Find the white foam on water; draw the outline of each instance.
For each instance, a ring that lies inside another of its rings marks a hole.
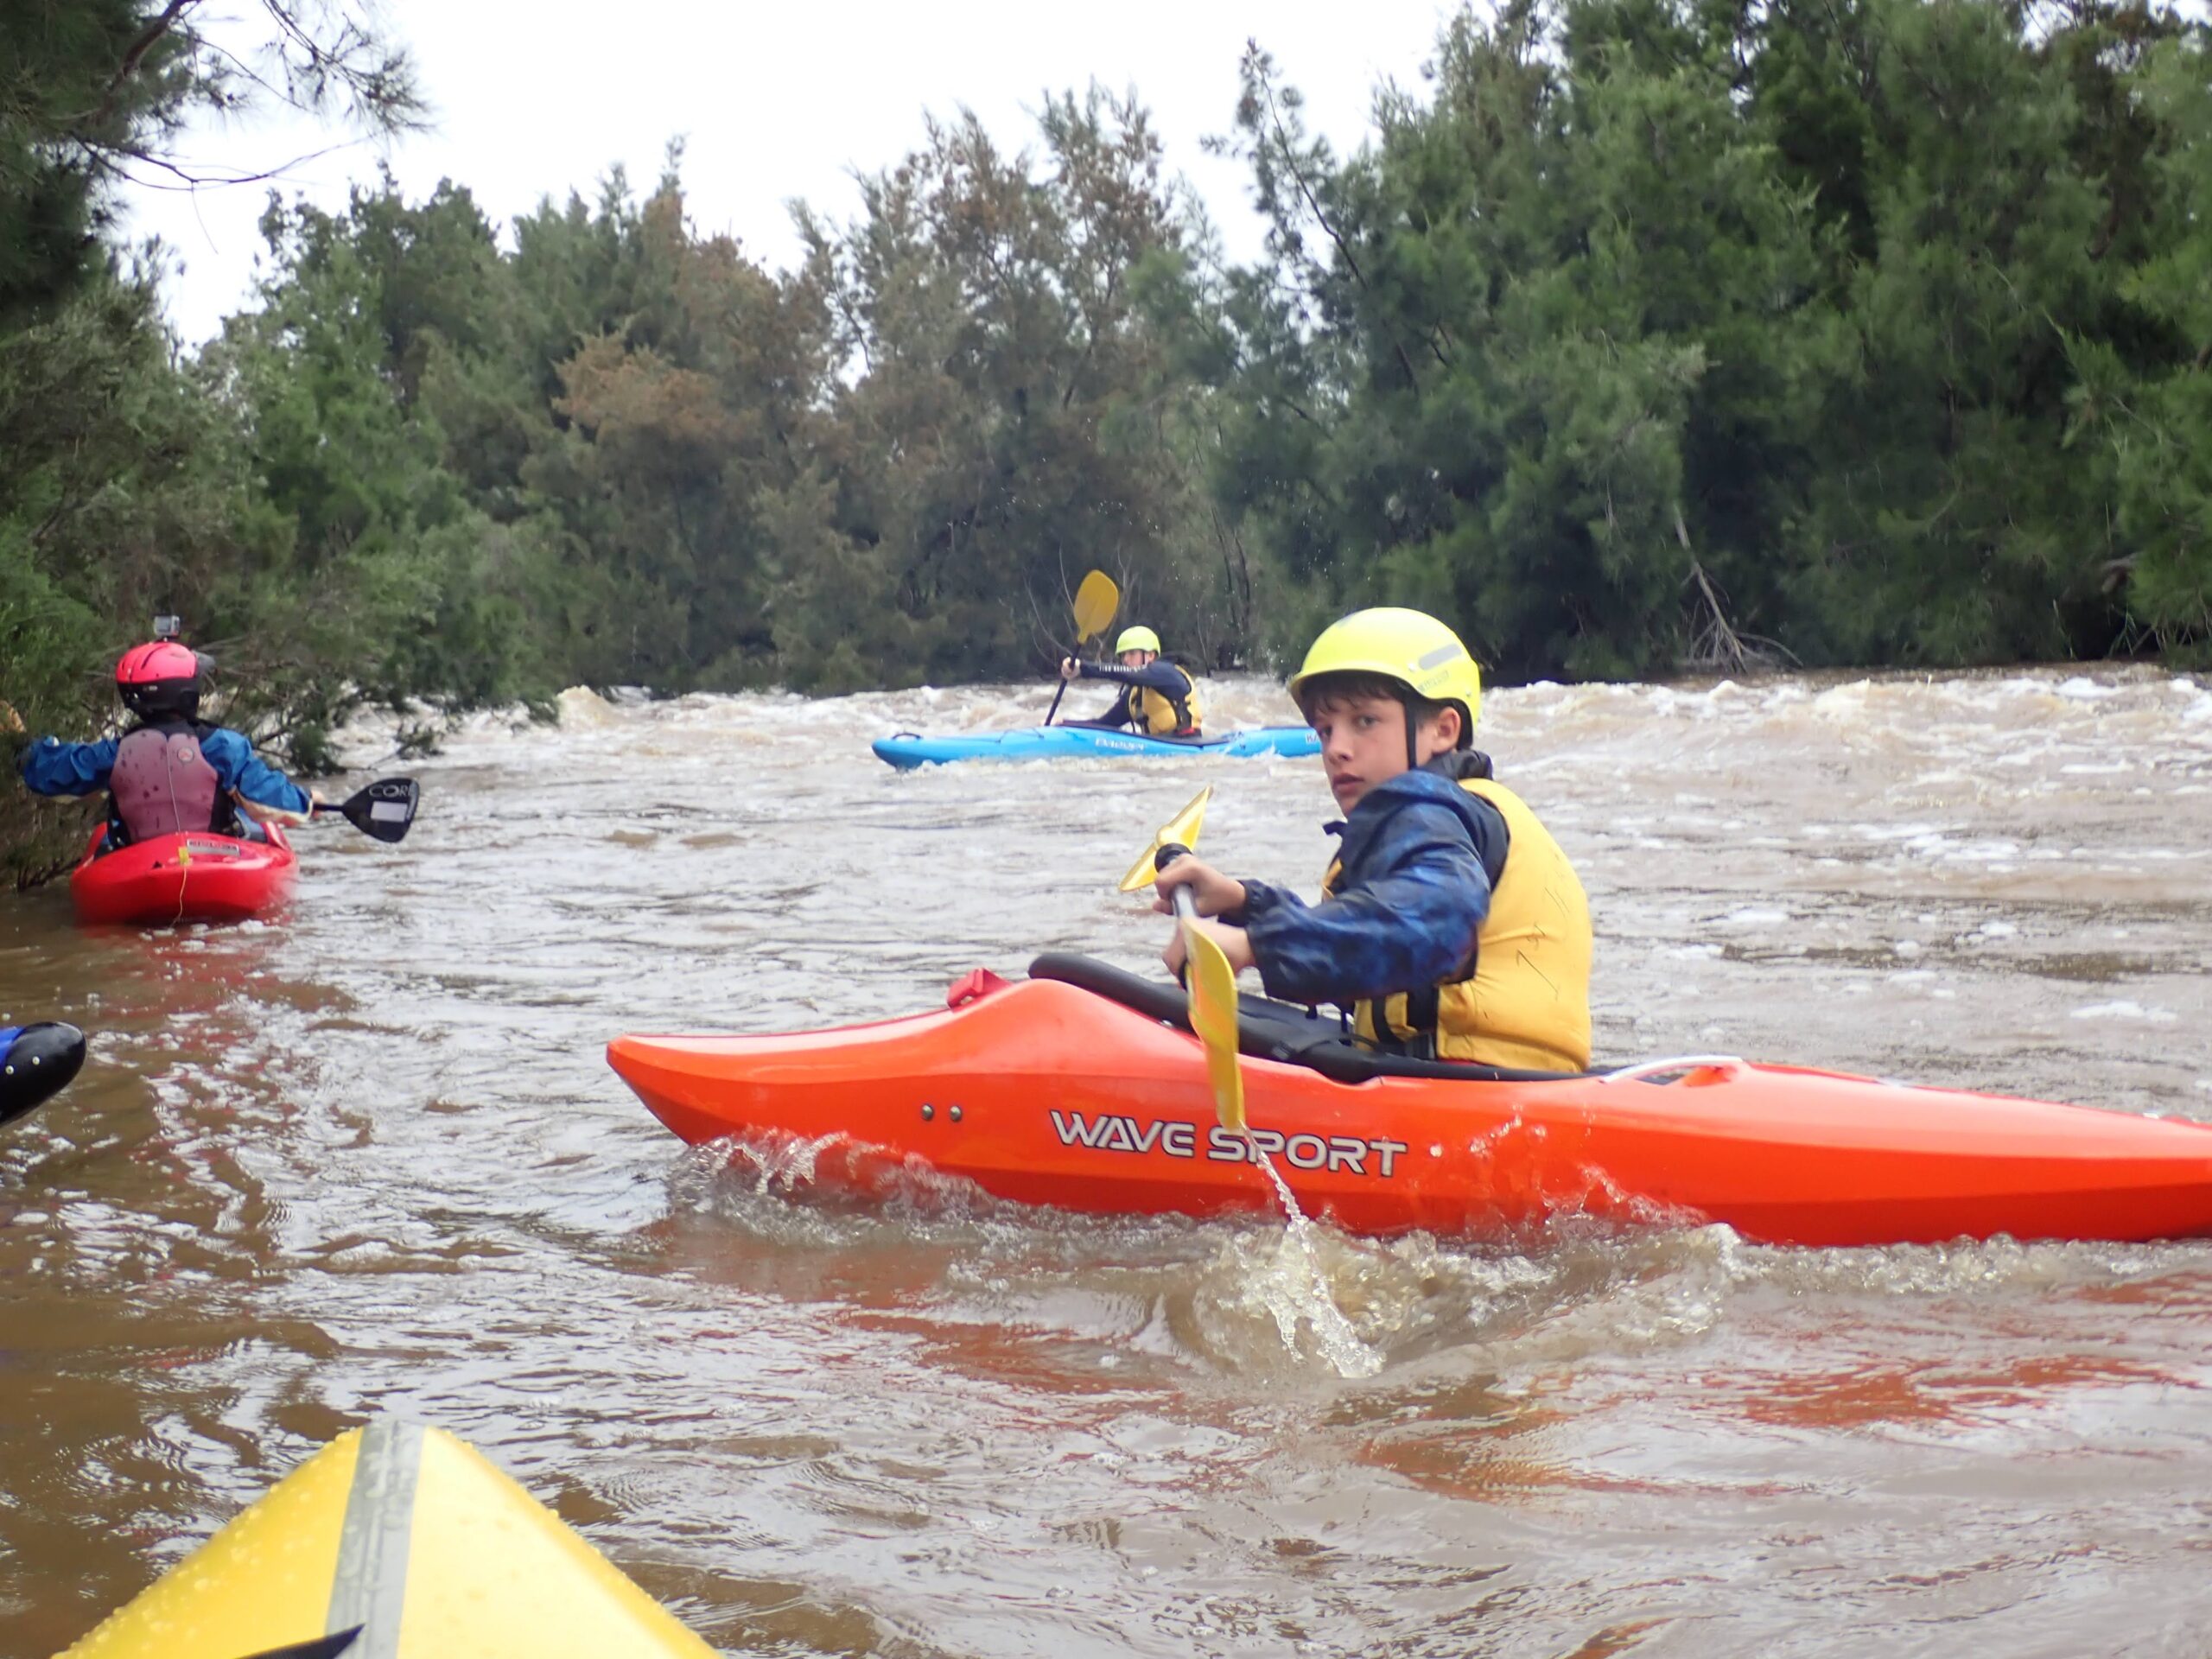
[[[2076,701],[2101,701],[2123,695],[2123,688],[2103,685],[2084,677],[2075,676],[2068,678],[2051,689],[2052,695]]]
[[[2076,1020],[2125,1020],[2161,1024],[2174,1023],[2178,1017],[2174,1012],[2160,1007],[2145,1006],[2130,1000],[2119,1000],[2076,1008],[2070,1011],[2070,1017]]]
[[[1812,698],[1811,708],[1815,713],[1830,719],[1855,720],[1862,715],[1865,704],[1872,690],[1872,681],[1863,679],[1821,691]]]
[[[1717,920],[1715,925],[1745,928],[1779,926],[1787,924],[1790,918],[1788,912],[1771,907],[1751,906],[1740,907]]]

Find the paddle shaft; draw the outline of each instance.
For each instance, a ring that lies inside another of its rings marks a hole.
[[[1189,886],[1179,886],[1172,892],[1171,903],[1174,913],[1180,922],[1196,922],[1199,918],[1194,898]],[[1155,870],[1163,871],[1177,860],[1192,855],[1190,848],[1177,842],[1169,842],[1160,848],[1154,857]],[[1177,977],[1187,982],[1187,969]]]
[[[1052,725],[1067,687],[1071,682],[1063,676],[1056,690],[1044,725],[1048,727]],[[1077,648],[1078,652],[1083,641],[1079,639]],[[1074,656],[1076,652],[1071,652],[1070,656]],[[1087,639],[1089,635],[1083,636]]]
[[[1155,871],[1164,871],[1177,860],[1193,855],[1191,848],[1179,842],[1164,842],[1157,850],[1154,858]],[[1187,887],[1179,887],[1173,891],[1172,901],[1177,915],[1196,917],[1195,901]]]
[[[1153,856],[1153,869],[1164,869],[1179,858],[1191,858],[1190,849],[1179,841],[1165,841]],[[1199,900],[1194,900],[1188,887],[1177,887],[1169,901],[1178,916],[1188,916],[1192,921],[1199,918]]]

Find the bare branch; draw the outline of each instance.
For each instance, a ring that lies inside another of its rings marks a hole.
[[[107,87],[103,101],[92,118],[94,124],[103,122],[111,115],[124,84],[132,78],[147,53],[170,31],[180,17],[200,0],[170,0],[165,9],[145,27],[130,46]]]

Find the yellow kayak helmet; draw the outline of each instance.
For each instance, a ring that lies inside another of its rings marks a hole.
[[[1320,676],[1351,673],[1380,676],[1396,683],[1414,696],[1432,702],[1458,704],[1463,717],[1460,747],[1469,746],[1480,705],[1480,670],[1458,635],[1442,622],[1421,612],[1399,607],[1376,607],[1352,613],[1330,626],[1315,639],[1297,673],[1289,680],[1289,691],[1303,708],[1302,687]]]
[[[1131,650],[1144,650],[1158,654],[1161,650],[1160,641],[1155,632],[1147,626],[1134,626],[1123,630],[1116,640],[1114,649],[1116,656]]]

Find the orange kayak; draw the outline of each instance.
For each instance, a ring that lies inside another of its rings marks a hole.
[[[2212,1127],[2113,1111],[1909,1085],[1723,1057],[1692,1057],[1568,1077],[1385,1059],[1342,1040],[1333,1018],[1246,997],[1242,1043],[1251,1134],[1306,1210],[1356,1233],[1513,1237],[1561,1217],[1664,1226],[1723,1222],[1754,1241],[1809,1246],[1861,1246],[1990,1236],[2126,1241],[2212,1235]],[[870,1194],[909,1189],[918,1164],[1002,1199],[1090,1212],[1219,1215],[1274,1210],[1270,1185],[1245,1141],[1216,1125],[1202,1049],[1179,1020],[1181,992],[1077,957],[1043,957],[1025,982],[970,975],[939,1011],[830,1031],[764,1036],[622,1036],[608,1046],[609,1063],[659,1119],[689,1143],[734,1136],[821,1186]]]

